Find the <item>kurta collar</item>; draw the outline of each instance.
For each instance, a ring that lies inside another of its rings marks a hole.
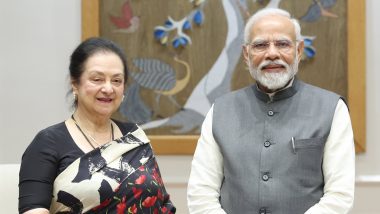
[[[253,85],[253,90],[256,97],[264,102],[269,103],[267,102],[272,102],[288,98],[294,95],[298,90],[300,86],[300,84],[299,80],[295,77],[294,78],[291,86],[286,88],[282,90],[277,92],[272,96],[262,91],[258,88],[257,84]]]

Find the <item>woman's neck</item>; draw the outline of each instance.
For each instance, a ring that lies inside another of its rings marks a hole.
[[[110,117],[106,116],[99,116],[93,115],[78,108],[73,114],[74,117],[76,121],[88,131],[92,133],[102,133],[106,132],[109,133],[110,129],[111,120]]]

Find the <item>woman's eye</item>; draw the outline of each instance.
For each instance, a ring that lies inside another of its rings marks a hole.
[[[91,80],[96,83],[98,83],[102,81],[102,78],[92,78]]]
[[[122,79],[114,79],[113,82],[119,84],[121,84],[123,82]]]

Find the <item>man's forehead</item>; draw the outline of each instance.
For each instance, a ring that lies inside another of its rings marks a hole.
[[[262,17],[256,21],[251,30],[251,40],[256,39],[294,39],[295,37],[295,28],[292,22],[289,18],[283,16],[275,15],[269,15]]]
[[[258,36],[253,35],[253,37],[251,41],[252,42],[256,42],[273,40],[292,40],[292,37],[288,35],[276,34],[271,34],[273,35],[268,34],[266,35],[256,35]]]

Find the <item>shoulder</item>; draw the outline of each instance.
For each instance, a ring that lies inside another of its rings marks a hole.
[[[48,127],[38,132],[34,139],[33,140],[31,146],[32,144],[51,143],[56,143],[61,139],[68,137],[68,132],[66,126],[64,122],[62,122]]]
[[[336,102],[340,99],[344,99],[342,96],[332,91],[321,88],[320,87],[309,84],[299,80],[300,88],[299,92],[300,91],[302,95],[307,96],[311,96],[315,98],[315,99],[319,98],[320,99],[332,99],[336,100]]]
[[[65,141],[69,136],[65,125],[64,122],[62,122],[48,127],[38,132],[32,141],[26,149],[23,155],[23,158],[43,155],[55,156],[57,155],[59,148],[60,150],[59,145],[61,141]]]
[[[137,124],[128,122],[123,122],[113,119],[113,122],[115,122],[121,131],[124,135],[130,132],[132,132],[138,129],[138,128]]]
[[[237,100],[241,99],[245,100],[247,96],[250,97],[250,96],[254,96],[253,91],[253,87],[255,87],[255,85],[251,85],[234,91],[229,92],[219,97],[215,100],[215,103],[222,102],[230,101],[233,100],[237,101]]]
[[[58,143],[68,137],[68,132],[64,122],[60,122],[60,123],[50,126],[39,131],[35,136],[27,148],[25,152],[25,153],[38,151],[48,149],[52,149],[56,150],[56,147]]]

